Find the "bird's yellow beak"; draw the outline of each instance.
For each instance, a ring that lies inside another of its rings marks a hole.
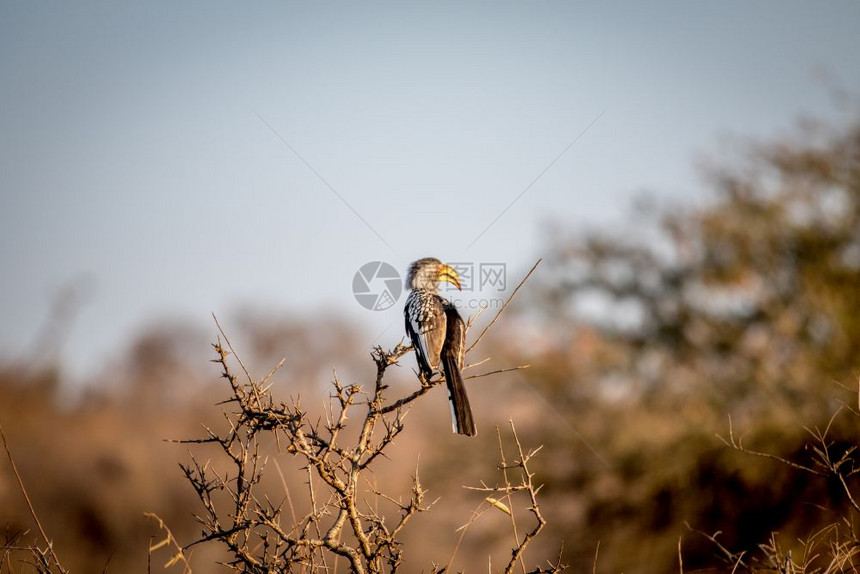
[[[456,270],[452,267],[448,265],[444,265],[440,268],[439,277],[439,282],[447,282],[455,286],[458,290],[462,290],[461,283],[459,275]]]

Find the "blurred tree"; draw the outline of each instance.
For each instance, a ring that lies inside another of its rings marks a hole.
[[[841,401],[853,400],[845,387],[857,379],[857,355],[860,348],[860,122],[835,129],[808,125],[793,139],[749,148],[743,161],[731,166],[709,167],[706,180],[713,196],[704,206],[677,210],[640,206],[639,215],[653,225],[640,225],[620,236],[617,229],[577,237],[555,230],[540,287],[532,292],[544,334],[529,376],[556,407],[596,448],[603,463],[572,437],[575,461],[546,467],[569,527],[565,544],[583,567],[590,563],[597,540],[602,541],[600,565],[614,571],[666,571],[677,568],[679,536],[685,535],[685,567],[693,569],[714,563],[714,544],[691,535],[683,523],[708,532],[723,530],[722,542],[734,550],[753,551],[777,529],[790,538],[834,522],[846,505],[844,494],[824,480],[727,451],[714,434],[728,435],[728,416],[753,445],[787,458],[804,458],[805,427],[825,427]],[[834,439],[857,445],[856,428],[837,421],[830,430]]]

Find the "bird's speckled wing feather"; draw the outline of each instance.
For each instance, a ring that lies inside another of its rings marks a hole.
[[[428,374],[438,368],[441,354],[446,335],[446,314],[443,304],[443,299],[435,294],[416,290],[411,292],[405,308],[405,316],[406,330],[409,335],[417,354],[419,366],[424,374]]]

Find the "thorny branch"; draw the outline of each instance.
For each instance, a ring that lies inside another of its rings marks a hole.
[[[805,428],[811,439],[806,446],[812,457],[811,463],[802,464],[780,456],[747,448],[740,437],[735,436],[731,418],[729,418],[729,438],[718,437],[724,444],[741,453],[776,461],[792,469],[835,481],[839,486],[847,502],[846,511],[840,521],[819,530],[803,540],[799,540],[800,550],[794,556],[791,550],[783,550],[774,533],[767,543],[759,545],[760,553],[732,552],[717,539],[721,532],[710,535],[687,525],[688,529],[704,537],[714,545],[733,572],[777,572],[797,574],[827,574],[839,572],[856,572],[860,555],[860,543],[857,539],[855,523],[860,511],[860,505],[849,483],[860,471],[856,445],[848,447],[830,438],[834,422],[843,412],[848,411],[856,416],[860,414],[846,405],[837,409],[824,429]]]
[[[429,509],[416,467],[409,495],[399,499],[378,489],[370,479],[371,468],[404,429],[403,415],[406,408],[445,379],[419,376],[420,388],[399,398],[389,399],[385,377],[388,368],[413,349],[400,343],[388,351],[377,345],[370,354],[377,370],[370,386],[344,384],[334,372],[329,403],[323,420],[312,420],[298,401],[276,402],[270,393],[269,382],[277,368],[257,382],[235,353],[231,342],[216,320],[220,334],[213,346],[222,377],[229,383],[230,397],[222,403],[232,407],[224,414],[227,429],[220,432],[204,426],[204,437],[180,442],[186,444],[213,445],[228,464],[201,462],[194,454],[181,468],[203,506],[197,519],[204,530],[199,538],[184,547],[176,547],[171,562],[187,565],[184,559],[189,548],[207,542],[216,542],[230,553],[225,565],[237,571],[264,574],[297,570],[311,571],[336,569],[338,558],[347,562],[349,571],[359,574],[397,571],[403,564],[402,531],[414,516]],[[288,490],[280,503],[269,500],[261,486],[268,459],[262,452],[273,440],[281,452],[295,456],[307,474],[307,512],[297,514]],[[535,498],[538,490],[526,465],[534,452],[525,453],[517,440],[519,461],[515,466],[521,469],[537,525],[517,541],[507,572],[511,572],[524,550],[545,525]],[[532,268],[475,343],[485,334],[532,272]],[[231,371],[230,354],[235,357],[246,377],[242,379]],[[174,539],[169,535],[160,545],[170,547]],[[471,376],[489,376],[505,369]],[[519,489],[509,484],[508,495]]]
[[[19,550],[28,552],[33,560],[33,565],[39,574],[50,574],[55,571],[64,574],[68,572],[61,564],[55,552],[52,541],[48,536],[37,514],[28,494],[1,426],[0,427],[0,438],[19,488],[35,524],[44,543],[44,548],[37,545],[18,547],[8,540],[0,546],[3,555],[0,559],[0,568],[6,560],[10,552]]]
[[[541,511],[537,496],[542,486],[534,482],[534,474],[529,468],[529,463],[542,447],[527,451],[523,448],[516,431],[513,421],[510,421],[510,430],[516,449],[514,462],[509,462],[504,449],[500,432],[497,428],[499,444],[500,462],[498,468],[501,474],[503,482],[495,486],[489,486],[484,483],[476,487],[465,487],[470,490],[487,493],[485,500],[486,505],[474,513],[472,519],[462,528],[467,529],[486,509],[496,508],[509,516],[512,524],[515,544],[511,551],[511,557],[503,572],[507,574],[512,574],[519,562],[522,572],[526,572],[523,555],[528,546],[546,526],[546,521]],[[534,524],[520,539],[516,522],[513,501],[515,495],[524,496],[528,504],[527,511],[533,515]],[[555,573],[560,572],[567,567],[561,563],[560,558],[554,563],[548,563],[547,568],[539,567],[530,571],[529,574]],[[519,480],[512,483],[510,473],[519,474]]]

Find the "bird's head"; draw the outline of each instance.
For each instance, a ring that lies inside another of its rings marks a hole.
[[[453,285],[459,290],[462,288],[459,275],[455,269],[435,258],[428,257],[417,260],[410,265],[407,275],[406,282],[407,289],[423,289],[433,291],[437,290],[438,283],[443,282],[447,282]]]

